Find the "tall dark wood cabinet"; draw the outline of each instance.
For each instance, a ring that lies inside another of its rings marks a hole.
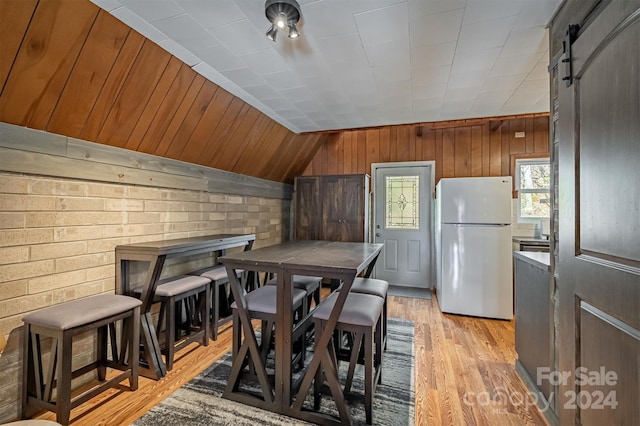
[[[365,174],[349,175],[305,176],[295,178],[294,211],[294,238],[352,242],[367,242],[369,238],[369,199],[370,177]]]

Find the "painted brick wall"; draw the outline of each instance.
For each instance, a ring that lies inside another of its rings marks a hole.
[[[0,358],[0,423],[17,418],[19,414],[22,367],[22,318],[26,313],[57,303],[100,293],[113,293],[115,285],[114,249],[116,245],[163,239],[171,239],[218,233],[256,233],[254,248],[278,243],[289,235],[289,200],[95,182],[72,179],[52,178],[4,172],[0,172],[0,331],[7,337],[8,346]],[[215,262],[208,256],[202,255],[187,263],[179,259],[166,265],[164,276],[179,274]],[[74,347],[74,363],[84,362],[93,353],[92,337],[84,337]]]

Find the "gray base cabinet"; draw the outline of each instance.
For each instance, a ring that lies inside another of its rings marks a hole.
[[[528,377],[522,378],[527,382],[533,385],[543,394],[545,399],[551,403],[550,410],[554,409],[552,395],[556,393],[547,377],[554,369],[553,295],[550,274],[549,252],[514,252],[515,280],[515,345],[518,356],[518,362]],[[539,369],[547,373],[539,375]]]

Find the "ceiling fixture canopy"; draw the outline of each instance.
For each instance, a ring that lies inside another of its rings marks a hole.
[[[292,39],[298,38],[300,34],[295,25],[300,21],[300,6],[296,0],[267,0],[265,4],[265,14],[267,18],[272,24],[266,33],[267,37],[275,43],[278,30],[283,30],[288,29],[288,37]]]

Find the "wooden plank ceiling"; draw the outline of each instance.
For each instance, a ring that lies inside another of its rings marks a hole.
[[[329,137],[329,133],[295,134],[251,106],[201,76],[161,48],[87,0],[0,0],[0,121],[90,141],[280,182],[292,182],[294,177],[301,174],[318,149]]]

